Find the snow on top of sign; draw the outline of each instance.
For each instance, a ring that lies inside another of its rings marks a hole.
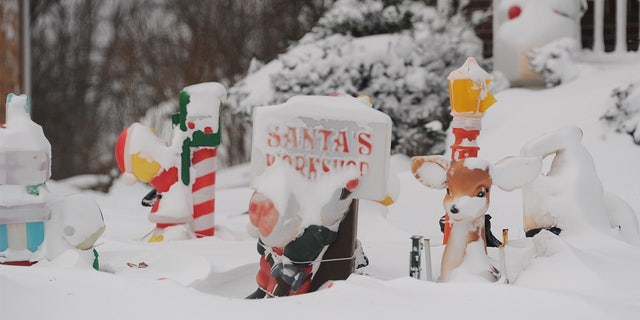
[[[274,116],[290,115],[292,117],[297,117],[300,111],[297,107],[305,107],[304,115],[308,117],[325,117],[334,119],[357,120],[364,123],[380,121],[387,122],[391,122],[390,118],[385,114],[374,109],[366,97],[358,98],[346,95],[324,96],[310,95],[308,96],[294,96],[288,100],[283,104],[256,108],[255,112],[261,113],[274,114]]]
[[[45,150],[49,156],[51,153],[51,146],[45,136],[41,126],[32,121],[28,112],[28,97],[25,95],[16,95],[10,94],[6,105],[7,109],[6,123],[4,128],[0,128],[0,152],[15,151],[38,151]]]

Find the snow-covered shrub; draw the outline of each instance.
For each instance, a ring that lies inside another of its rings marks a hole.
[[[533,49],[526,54],[530,60],[529,66],[531,70],[540,74],[545,82],[547,87],[553,87],[573,80],[578,76],[579,68],[575,61],[575,57],[580,49],[580,47],[576,40],[572,38],[561,38],[541,47]]]
[[[632,136],[634,143],[640,145],[640,80],[633,82],[628,82],[617,87],[612,91],[611,96],[612,105],[601,118],[602,119],[612,125],[615,130],[619,132],[625,132]]]
[[[394,122],[392,152],[410,155],[439,154],[445,151],[445,131],[450,123],[448,85],[446,77],[450,71],[460,66],[468,56],[481,57],[481,42],[475,35],[472,28],[461,15],[449,19],[439,16],[434,8],[420,3],[407,1],[389,5],[385,1],[363,0],[341,0],[319,21],[318,25],[295,46],[279,57],[230,88],[228,101],[234,109],[249,116],[253,107],[281,103],[296,95],[324,95],[338,93],[355,95],[367,94],[374,100],[374,107],[388,114]]]

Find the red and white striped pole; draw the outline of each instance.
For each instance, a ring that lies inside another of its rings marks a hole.
[[[198,238],[214,235],[215,219],[214,215],[215,209],[215,183],[217,160],[217,147],[198,147],[192,149],[192,164],[191,168],[193,171],[195,179],[192,185],[193,215],[193,231]]]

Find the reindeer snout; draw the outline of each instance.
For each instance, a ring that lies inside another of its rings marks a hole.
[[[455,204],[453,204],[450,208],[450,213],[454,214],[459,213],[459,209],[457,208]]]

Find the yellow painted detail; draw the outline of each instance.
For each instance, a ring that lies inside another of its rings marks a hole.
[[[484,112],[496,102],[496,100],[490,92],[486,88],[491,80],[486,80],[484,89],[487,94],[481,101],[480,96],[483,88],[469,79],[457,79],[449,82],[450,88],[450,97],[452,112],[461,113],[473,113]]]
[[[388,196],[384,199],[377,202],[381,203],[383,205],[388,206],[394,203],[394,200],[389,196]]]
[[[164,238],[163,235],[152,235],[148,241],[148,243],[161,242],[165,239]]]
[[[136,177],[136,178],[145,183],[150,181],[160,171],[161,167],[159,163],[155,161],[150,161],[142,157],[138,154],[133,154],[131,163],[132,167],[132,172]]]

